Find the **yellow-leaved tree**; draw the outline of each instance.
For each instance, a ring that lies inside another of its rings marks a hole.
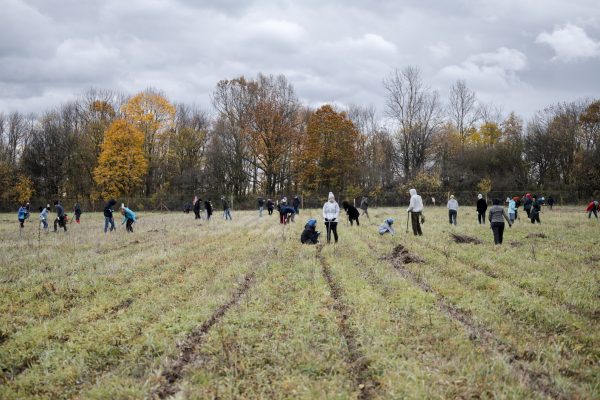
[[[98,161],[98,165],[94,171],[94,179],[101,197],[106,199],[123,195],[131,195],[136,189],[140,188],[147,173],[148,163],[143,152],[144,137],[143,133],[131,124],[122,119],[117,119],[106,130],[101,152]]]
[[[20,204],[24,204],[30,200],[34,193],[33,184],[32,180],[28,177],[24,175],[20,174],[17,179],[17,181],[13,189],[13,191],[15,198]]]

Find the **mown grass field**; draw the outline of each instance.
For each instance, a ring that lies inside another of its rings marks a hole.
[[[300,245],[299,237],[307,217],[321,215],[317,210],[303,210],[291,226],[279,226],[277,215],[258,217],[258,212],[234,212],[232,222],[222,220],[218,211],[211,222],[193,220],[193,215],[141,213],[133,235],[121,228],[116,233],[104,235],[102,214],[83,213],[81,225],[70,224],[68,233],[38,235],[37,223],[29,223],[20,237],[16,215],[1,214],[0,237],[0,399],[45,398],[117,399],[124,398],[325,398],[340,399],[457,398],[587,399],[600,398],[600,224],[574,207],[543,211],[541,227],[522,220],[506,231],[504,246],[494,247],[490,228],[477,225],[474,207],[459,209],[458,228],[448,225],[446,208],[427,209],[423,238],[405,234],[405,209],[371,209],[371,220],[362,219],[360,227],[339,224],[340,244],[321,247]],[[397,235],[380,237],[375,227],[390,215],[396,219]],[[482,238],[484,244],[461,244],[451,241],[451,232]],[[546,237],[532,237],[531,233],[544,233]],[[318,230],[325,231],[320,216]]]

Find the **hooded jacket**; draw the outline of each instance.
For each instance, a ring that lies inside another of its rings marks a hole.
[[[23,206],[19,208],[18,213],[18,219],[20,220],[24,220],[26,217],[27,213],[27,209]]]
[[[312,219],[307,222],[301,235],[301,243],[306,244],[317,244],[320,233],[316,231],[316,226],[317,220]]]
[[[448,201],[447,206],[447,208],[450,210],[455,210],[456,212],[459,206],[457,199],[452,198]]]
[[[46,221],[48,216],[49,211],[47,207],[44,207],[40,214],[39,219],[40,217],[40,221]]]
[[[122,224],[126,222],[128,220],[132,220],[134,223],[136,220],[136,215],[133,211],[126,207],[123,209],[125,213],[122,220]]]
[[[411,196],[409,206],[407,210],[407,211],[412,212],[421,212],[423,209],[423,202],[421,196],[417,194],[417,193],[416,189],[410,189],[409,192]]]
[[[600,204],[597,202],[599,201],[591,201],[588,205],[586,209],[586,212],[589,212],[594,210],[595,209],[600,209]]]
[[[106,204],[106,205],[104,209],[104,217],[109,218],[113,218],[113,211],[112,206],[113,208],[116,203],[116,200],[112,199]]]
[[[337,222],[339,217],[340,209],[339,205],[335,200],[331,191],[329,195],[329,200],[324,204],[323,209],[323,217],[326,221],[330,221]]]
[[[392,226],[393,222],[394,222],[392,218],[389,218],[385,220],[383,224],[379,226],[378,230],[380,235],[382,235],[388,232],[392,234],[392,235],[395,234],[395,230]]]
[[[511,214],[516,214],[516,202],[514,199],[510,199],[508,203],[508,213]]]
[[[55,205],[56,213],[58,218],[64,217],[65,214],[63,206],[59,203]]]

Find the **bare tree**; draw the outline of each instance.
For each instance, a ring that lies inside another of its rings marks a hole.
[[[479,118],[479,114],[475,92],[467,87],[465,80],[457,80],[450,90],[449,107],[449,112],[451,119],[457,130],[460,138],[461,144],[464,145],[468,135],[469,130],[474,127]]]
[[[384,80],[384,87],[387,93],[387,113],[398,125],[397,137],[400,161],[405,177],[411,177],[424,168],[433,135],[441,122],[441,106],[438,93],[425,86],[421,78],[419,69],[412,67],[407,67],[401,71],[395,70],[389,77]]]

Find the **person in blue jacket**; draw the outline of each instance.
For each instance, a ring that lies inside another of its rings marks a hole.
[[[136,215],[133,211],[128,208],[123,204],[121,206],[121,213],[123,216],[122,224],[126,224],[126,229],[128,233],[133,233],[133,229],[132,226],[136,221]]]
[[[379,226],[378,231],[380,235],[385,235],[383,234],[389,233],[393,236],[395,234],[395,230],[392,226],[394,222],[393,218],[389,218],[385,220],[383,224]]]
[[[28,213],[25,205],[23,205],[19,208],[18,213],[18,218],[20,225],[21,228],[24,228],[24,223]]]
[[[301,235],[301,243],[306,244],[319,244],[319,239],[320,232],[316,231],[316,227],[317,223],[316,219],[309,219],[307,223],[304,228],[304,230]]]

